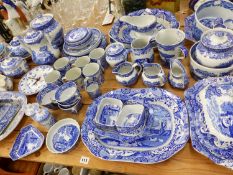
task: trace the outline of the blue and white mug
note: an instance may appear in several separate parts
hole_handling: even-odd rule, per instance
[[[45,82],[48,84],[54,84],[59,85],[59,86],[63,84],[61,78],[62,80],[62,77],[59,71],[55,70],[52,71],[45,76]]]
[[[156,41],[160,56],[165,65],[168,66],[170,65],[170,60],[175,58],[182,59],[188,56],[188,49],[184,46],[185,34],[184,32],[178,29],[174,29],[173,28],[169,29],[163,29],[158,32],[155,37],[155,41]],[[183,56],[179,56],[182,52]]]
[[[69,59],[67,57],[64,57],[57,59],[53,65],[54,69],[59,71],[61,74],[61,75],[65,75],[65,74],[71,67],[70,62],[69,64]]]
[[[86,81],[89,79],[93,81],[99,82],[98,83],[100,86],[104,81],[104,79],[103,74],[101,70],[101,66],[97,63],[91,63],[87,64],[83,69],[83,73],[82,71],[83,74],[86,78],[83,80]]]
[[[141,64],[147,62],[153,62],[154,58],[154,53],[153,48],[148,37],[141,37],[143,38],[139,38],[132,41],[131,46],[131,58],[133,62],[136,62]]]
[[[105,50],[102,48],[95,48],[97,49],[93,49],[90,53],[89,56],[91,60],[91,62],[98,63],[101,67],[104,71],[104,67],[105,69],[108,65],[106,61],[106,60],[105,56],[106,58]]]
[[[87,79],[84,81],[85,89],[86,91],[91,98],[94,99],[101,95],[100,86],[98,83],[98,82],[93,81],[89,79]]]

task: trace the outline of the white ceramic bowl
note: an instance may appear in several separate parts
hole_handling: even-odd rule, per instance
[[[74,147],[78,140],[80,135],[80,127],[77,121],[73,119],[69,118],[65,118],[67,119],[63,119],[54,124],[49,130],[46,139],[46,145],[49,151],[53,153],[62,153],[66,152],[70,150]]]
[[[191,48],[189,53],[190,59],[190,68],[192,72],[196,77],[196,78],[201,79],[209,77],[216,77],[228,75],[233,75],[233,65],[229,67],[223,68],[212,68],[206,67],[198,63],[196,60],[195,51],[196,53],[196,46],[197,46],[199,42],[196,42]]]

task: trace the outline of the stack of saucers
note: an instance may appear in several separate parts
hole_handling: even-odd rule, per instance
[[[192,87],[185,92],[185,101],[189,113],[190,127],[190,136],[192,141],[192,145],[195,150],[200,153],[207,157],[215,163],[221,165],[225,166],[233,170],[233,109],[233,76],[226,76],[224,77],[214,77],[206,79],[199,81]]]
[[[106,42],[106,38],[103,33],[99,30],[95,28],[76,28],[71,30],[66,34],[64,43],[63,48],[63,52],[65,56],[78,57],[82,56],[87,55],[94,49],[98,47],[100,47],[105,48],[107,44]]]

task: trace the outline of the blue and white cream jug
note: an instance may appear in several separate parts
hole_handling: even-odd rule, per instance
[[[49,43],[51,43],[49,38],[41,31],[29,30],[24,37],[23,40],[20,40],[20,43],[26,47],[29,52],[30,54],[31,52],[33,62],[36,64],[40,65],[49,64],[53,64],[55,61],[60,55],[60,50],[52,45]]]

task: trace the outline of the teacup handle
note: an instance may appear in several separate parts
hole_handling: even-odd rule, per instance
[[[176,51],[176,55],[175,58],[182,59],[187,57],[188,55],[188,49],[183,45],[181,45],[181,47],[180,45],[178,49],[180,50],[177,52]],[[183,57],[180,56],[180,52],[179,51],[181,51],[181,52],[183,56]]]
[[[131,66],[136,69],[137,67],[138,69],[137,74],[139,75],[140,74],[142,70],[142,66],[140,64],[136,63],[135,63]]]
[[[62,77],[62,82],[66,82],[67,81],[66,77]]]
[[[78,67],[74,64],[75,63],[71,64],[72,69],[74,67]]]
[[[164,80],[163,82],[164,78],[164,75],[161,71],[158,75],[160,79],[160,83],[161,85],[164,84]]]

